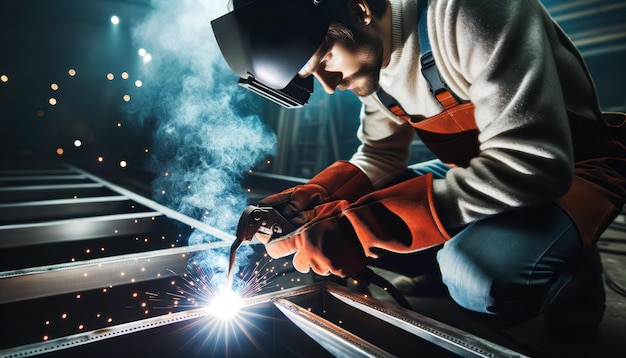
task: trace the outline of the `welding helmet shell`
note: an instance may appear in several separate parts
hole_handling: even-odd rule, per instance
[[[225,15],[211,22],[216,39],[224,58],[233,71],[244,79],[250,76],[274,89],[283,89],[295,78],[300,70],[312,56],[324,41],[330,22],[340,17],[342,7],[347,6],[344,0],[256,0],[240,7]]]

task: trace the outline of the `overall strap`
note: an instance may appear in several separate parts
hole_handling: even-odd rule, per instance
[[[445,83],[440,74],[436,65],[428,36],[427,9],[426,5],[421,11],[420,18],[418,22],[418,31],[420,46],[420,51],[421,55],[420,60],[422,73],[427,82],[432,93],[446,110],[459,104],[459,102]],[[423,2],[427,4],[427,1]]]
[[[418,1],[418,13],[420,16],[418,23],[418,31],[420,46],[420,55],[421,71],[427,82],[432,93],[446,110],[455,106],[460,102],[449,89],[441,77],[437,68],[432,52],[428,37],[427,18],[427,10],[428,0]],[[377,92],[379,100],[394,114],[407,122],[411,118],[395,99],[381,88]]]

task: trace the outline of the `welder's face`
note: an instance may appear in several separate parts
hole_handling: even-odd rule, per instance
[[[378,90],[379,75],[382,65],[382,44],[377,38],[363,31],[352,31],[354,41],[346,41],[342,39],[328,38],[298,74],[305,77],[313,74],[322,85],[326,92],[332,94],[337,88],[341,90],[349,90],[359,96],[366,96]]]

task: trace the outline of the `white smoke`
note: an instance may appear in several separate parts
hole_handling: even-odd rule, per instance
[[[236,85],[237,78],[224,61],[212,32],[210,21],[228,12],[226,0],[154,0],[152,12],[133,30],[133,40],[136,46],[145,49],[153,57],[150,62],[142,65],[143,86],[132,101],[131,114],[154,127],[151,168],[159,173],[153,185],[155,199],[178,211],[201,220],[224,231],[233,232],[242,211],[247,204],[246,195],[240,185],[240,180],[247,171],[275,150],[276,137],[256,114],[261,105],[260,98]],[[215,240],[207,236],[194,233],[189,239],[189,245]],[[223,260],[204,257],[200,259],[216,263]]]

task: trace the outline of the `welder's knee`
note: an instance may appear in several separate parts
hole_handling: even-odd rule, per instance
[[[494,299],[491,295],[491,288],[493,284],[493,277],[484,271],[477,262],[477,258],[472,256],[470,252],[460,249],[456,241],[450,241],[438,252],[437,257],[442,277],[443,282],[447,287],[450,295],[455,302],[465,309],[476,312],[489,313],[488,308],[494,305]]]
[[[561,288],[568,278],[570,268],[578,257],[580,250],[580,240],[572,220],[556,205],[545,205],[515,211],[472,223],[444,244],[437,257],[443,281],[446,285],[451,296],[460,306],[470,311],[501,317],[525,317],[530,318],[540,313],[543,308]]]

